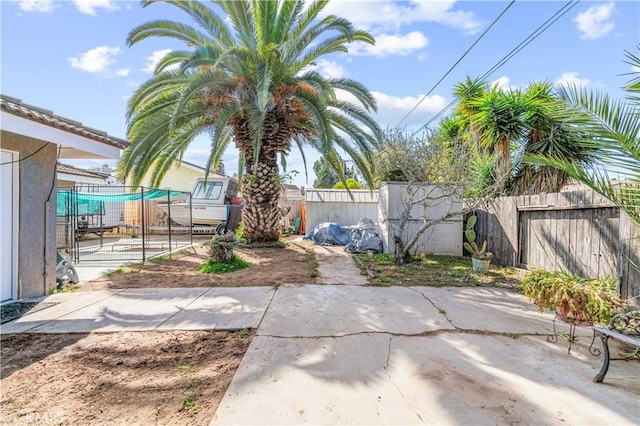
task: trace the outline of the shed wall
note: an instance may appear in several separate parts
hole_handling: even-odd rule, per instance
[[[413,254],[420,253],[459,256],[463,254],[462,242],[463,223],[462,216],[456,216],[431,226],[421,235],[411,252]],[[419,188],[415,195],[416,199],[427,196],[432,200],[424,204],[414,204],[411,209],[410,220],[401,236],[402,240],[406,242],[416,234],[426,219],[431,221],[439,219],[450,213],[462,210],[462,201],[449,197],[439,198],[444,195],[439,185],[428,185]],[[407,185],[402,183],[384,183],[380,189],[380,195],[379,216],[384,219],[380,221],[380,230],[386,252],[395,252],[394,236],[401,233],[399,228],[403,211],[409,200]]]

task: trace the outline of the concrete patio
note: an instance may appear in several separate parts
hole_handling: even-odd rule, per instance
[[[278,287],[147,289],[61,293],[44,298],[44,308],[2,325],[1,333],[70,333],[157,330],[233,330],[257,327],[256,334],[211,424],[554,424],[638,424],[640,420],[640,362],[613,361],[603,384],[591,382],[603,360],[588,353],[592,334],[590,327],[578,327],[579,339],[568,355],[566,339],[549,344],[553,315],[540,312],[521,295],[503,289],[483,288],[376,287],[355,285],[308,285]],[[558,323],[560,331],[567,331],[567,325]]]
[[[540,313],[522,296],[506,290],[485,288],[369,287],[328,285],[279,288],[211,424],[516,424],[637,424],[640,420],[640,363],[613,362],[604,384],[593,384],[592,378],[600,368],[602,358],[589,355],[588,348],[592,335],[590,327],[579,327],[579,340],[567,354],[568,342],[561,337],[556,345],[548,342],[553,315]],[[559,329],[566,332],[568,327],[559,324]]]

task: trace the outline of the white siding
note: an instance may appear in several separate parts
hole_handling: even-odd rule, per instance
[[[457,216],[440,223],[427,230],[420,238],[412,250],[412,254],[419,253],[451,255],[458,256],[464,254],[462,245],[463,225],[461,216]],[[380,203],[378,216],[383,219],[379,221],[380,225],[380,234],[385,245],[385,251],[391,252],[395,251],[394,234],[394,227],[398,225],[405,201],[408,199],[407,188],[405,184],[397,183],[391,183],[380,186]],[[440,200],[434,201],[426,207],[419,205],[413,206],[410,222],[402,237],[405,242],[420,228],[424,216],[429,220],[438,219],[450,212],[460,211],[462,207],[462,201],[449,198],[443,198]],[[438,185],[429,185],[419,189],[418,197],[422,196],[437,197],[443,193]]]

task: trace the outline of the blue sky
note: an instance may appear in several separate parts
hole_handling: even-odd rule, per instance
[[[1,27],[1,92],[122,138],[126,138],[125,108],[128,97],[150,76],[155,61],[169,49],[184,48],[177,41],[162,39],[146,40],[130,48],[125,45],[127,33],[137,25],[156,19],[171,19],[192,24],[178,9],[161,3],[142,8],[137,1],[91,0],[0,0]],[[510,2],[504,1],[366,1],[334,0],[325,11],[350,19],[357,27],[370,31],[378,41],[375,46],[352,45],[349,53],[330,56],[317,64],[319,71],[330,76],[347,76],[365,84],[377,99],[379,110],[375,117],[383,128],[395,126],[437,82]],[[624,50],[635,51],[640,39],[640,1],[599,2],[583,1],[575,4],[567,13],[503,66],[485,79],[505,86],[525,88],[532,81],[548,80],[552,82],[577,84],[622,97],[619,87],[629,79],[621,74],[633,71],[624,62]],[[475,77],[483,75],[568,2],[518,0],[485,36],[401,125],[416,130],[453,100],[452,87],[467,76]],[[301,171],[294,183],[311,187],[314,178],[311,165],[317,156],[309,151],[309,181],[305,182],[302,163],[296,152],[291,153],[288,169]],[[208,141],[204,139],[193,142],[184,159],[199,164],[205,163]],[[229,172],[236,169],[237,153],[231,148],[223,158]],[[62,160],[83,167],[100,164],[105,161]]]

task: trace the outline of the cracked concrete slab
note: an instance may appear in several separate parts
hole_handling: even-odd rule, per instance
[[[101,291],[60,293],[41,298],[40,302],[44,304],[52,304],[49,307],[26,314],[14,321],[0,325],[0,332],[4,334],[21,333],[58,319],[64,316],[109,298],[120,291],[113,291],[103,290]]]
[[[306,336],[339,336],[367,332],[386,332],[400,334],[413,334],[453,328],[442,314],[423,296],[409,288],[397,287],[386,288],[332,285],[309,285],[300,287],[290,286],[281,286],[276,293],[258,331],[259,335],[287,337]]]
[[[640,406],[637,401],[640,390],[640,364],[626,365],[624,374],[620,375],[620,365],[612,361],[610,377],[615,386],[602,386],[591,382],[600,367],[602,359],[590,356],[586,345],[575,346],[571,356],[566,354],[566,347],[549,343],[541,336],[525,336],[515,339],[504,336],[492,336],[462,333],[444,333],[436,336],[394,337],[391,342],[389,374],[412,408],[426,424],[550,424],[557,423],[591,425],[614,424],[637,424],[640,419]],[[636,373],[629,375],[629,366]]]
[[[446,316],[456,328],[464,330],[480,330],[498,333],[538,334],[550,334],[552,326],[553,315],[549,313],[540,313],[535,305],[527,300],[525,296],[506,289],[495,288],[445,287],[441,288],[421,287],[410,287],[422,294],[434,303],[437,307],[446,311]]]
[[[246,328],[257,328],[276,289],[269,287],[240,287],[238,288],[211,288],[179,312],[160,325],[157,329],[184,330],[202,330],[213,325],[216,330],[236,330]]]
[[[42,333],[62,333],[123,331],[138,331],[153,330],[205,292],[208,288],[181,288],[169,289],[154,288],[150,289],[132,289],[115,292],[108,296],[32,329],[29,332]],[[80,301],[84,299],[83,292],[77,292]]]
[[[212,425],[301,424],[415,424],[415,415],[404,401],[385,373],[390,335],[378,334],[367,334],[337,338],[318,338],[288,339],[260,336],[254,338],[212,421]]]
[[[601,359],[587,355],[586,346],[577,346],[570,357],[563,346],[550,344],[542,336],[513,338],[501,336],[456,332],[443,332],[426,336],[392,336],[388,334],[372,333],[340,337],[281,338],[264,336],[255,337],[223,399],[211,424],[403,424],[637,424],[639,418],[637,397],[640,392],[640,367],[630,377],[626,362],[623,374],[615,371],[621,367],[612,363],[610,380],[615,380],[615,385],[596,385],[590,381],[600,365]]]

